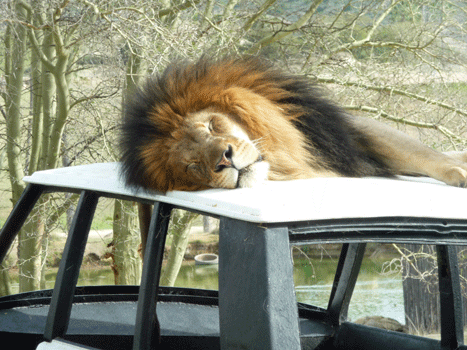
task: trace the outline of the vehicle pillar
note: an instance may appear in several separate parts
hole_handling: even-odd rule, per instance
[[[286,227],[272,228],[228,218],[221,218],[220,224],[219,251],[219,300],[221,349],[268,349],[287,350],[300,349],[300,344],[298,314],[293,279],[293,269],[289,244],[288,231]]]

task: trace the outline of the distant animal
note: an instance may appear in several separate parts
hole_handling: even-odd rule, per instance
[[[288,74],[257,58],[227,58],[215,60],[203,58],[196,62],[177,62],[168,66],[162,74],[149,78],[145,84],[127,99],[121,133],[123,174],[129,186],[139,186],[163,192],[175,190],[193,191],[211,188],[226,188],[251,187],[268,180],[287,180],[320,177],[337,177],[390,176],[404,174],[428,176],[452,185],[465,187],[467,183],[466,153],[445,154],[436,151],[403,133],[369,118],[352,116],[324,96],[321,88],[303,77]]]

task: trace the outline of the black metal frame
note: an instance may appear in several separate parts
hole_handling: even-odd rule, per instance
[[[360,244],[344,244],[340,256],[328,306],[328,313],[330,321],[333,326],[337,326],[342,322],[346,320],[351,297],[356,284],[361,265],[363,260],[366,243]]]
[[[46,324],[44,335],[44,340],[49,341],[64,336],[68,327],[73,301],[74,294],[85,249],[92,220],[88,219],[93,217],[98,200],[98,196],[92,192],[83,191],[81,195],[65,246],[62,258],[59,267]]]
[[[160,329],[157,318],[156,309],[158,290],[164,247],[170,218],[170,214],[173,207],[164,203],[155,203],[150,225],[146,249],[144,255],[143,270],[139,296],[138,301],[133,348],[135,350],[149,350],[155,342],[154,335],[159,334]]]
[[[275,349],[279,350],[288,349],[300,349],[300,339],[298,319],[293,280],[293,268],[290,253],[287,227],[270,228],[233,219],[221,218],[219,234],[219,308],[221,343],[221,349]]]
[[[453,246],[437,245],[438,272],[441,310],[441,347],[444,349],[455,349],[464,344],[464,325],[462,309],[462,299],[460,283],[460,278],[456,251]]]
[[[407,243],[417,242],[417,244],[431,244],[436,245],[440,244],[447,245],[445,244],[463,245],[467,243],[467,226],[464,220],[425,218],[403,217],[384,217],[380,218],[348,219],[301,222],[293,222],[288,224],[290,235],[290,241],[295,244],[300,244],[300,242],[310,242],[314,241],[338,243],[360,243],[366,241],[376,242]]]
[[[220,238],[219,294],[220,340],[222,349],[244,348],[251,349],[300,349],[300,339],[297,308],[295,300],[289,244],[296,244],[332,242],[344,242],[328,307],[325,312],[328,324],[338,331],[345,320],[350,300],[361,264],[366,242],[411,242],[435,244],[437,248],[441,310],[441,349],[452,349],[463,348],[463,332],[462,305],[457,256],[453,247],[446,244],[465,244],[467,240],[467,222],[459,220],[396,218],[365,220],[343,220],[339,223],[328,221],[262,225],[221,217]],[[60,265],[50,305],[44,336],[47,341],[62,337],[66,334],[78,276],[91,223],[98,200],[101,195],[113,197],[112,194],[100,194],[90,191],[82,191]],[[156,312],[161,263],[169,219],[173,206],[165,203],[155,203],[144,260],[143,274],[139,291],[135,332],[133,343],[133,350],[145,350],[153,347],[158,326]],[[16,235],[41,194],[55,189],[40,185],[28,185],[25,191],[0,232],[0,262],[4,258]],[[63,189],[72,192],[76,190]]]

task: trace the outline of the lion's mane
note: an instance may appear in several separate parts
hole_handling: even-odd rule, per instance
[[[121,136],[123,174],[128,184],[164,191],[178,189],[174,182],[174,175],[168,164],[168,151],[173,141],[172,134],[183,125],[185,119],[192,113],[211,108],[232,116],[248,132],[252,139],[260,139],[262,147],[271,166],[272,172],[270,178],[275,179],[274,171],[279,173],[281,168],[293,169],[302,166],[304,159],[308,166],[318,169],[328,169],[338,174],[346,176],[387,175],[388,171],[373,155],[367,153],[365,136],[356,132],[349,122],[350,116],[324,97],[320,88],[304,78],[287,74],[256,58],[231,58],[216,60],[204,58],[195,63],[178,62],[171,65],[160,75],[149,78],[144,86],[129,96],[125,105]],[[274,164],[275,155],[281,152],[290,154],[290,164]],[[286,171],[276,179],[288,179]],[[291,172],[290,178],[298,177]],[[278,157],[284,162],[285,157]]]

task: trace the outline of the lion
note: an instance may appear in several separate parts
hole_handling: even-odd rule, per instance
[[[127,99],[121,133],[122,157],[122,172],[127,184],[163,192],[178,190],[193,191],[215,188],[235,189],[255,186],[268,180],[288,180],[321,177],[354,177],[407,175],[428,176],[454,186],[466,187],[467,181],[466,153],[445,154],[434,150],[394,128],[368,118],[351,115],[324,96],[322,88],[303,77],[286,73],[258,58],[241,57],[214,60],[203,58],[196,62],[178,62],[171,65],[160,75],[149,78],[144,86]]]
[[[122,173],[128,186],[165,192],[174,190],[193,191],[215,188],[235,189],[256,186],[268,180],[289,180],[322,177],[352,177],[410,175],[428,176],[452,185],[465,187],[467,183],[467,153],[444,154],[436,151],[403,133],[371,119],[350,115],[324,96],[321,88],[302,77],[288,74],[257,58],[225,58],[217,60],[203,58],[196,62],[178,62],[171,65],[160,75],[149,78],[145,85],[128,97],[125,105],[121,134],[122,156]],[[140,203],[139,210],[143,252],[148,233],[151,214],[150,205]],[[160,340],[160,327],[156,316],[154,328],[155,341]]]

